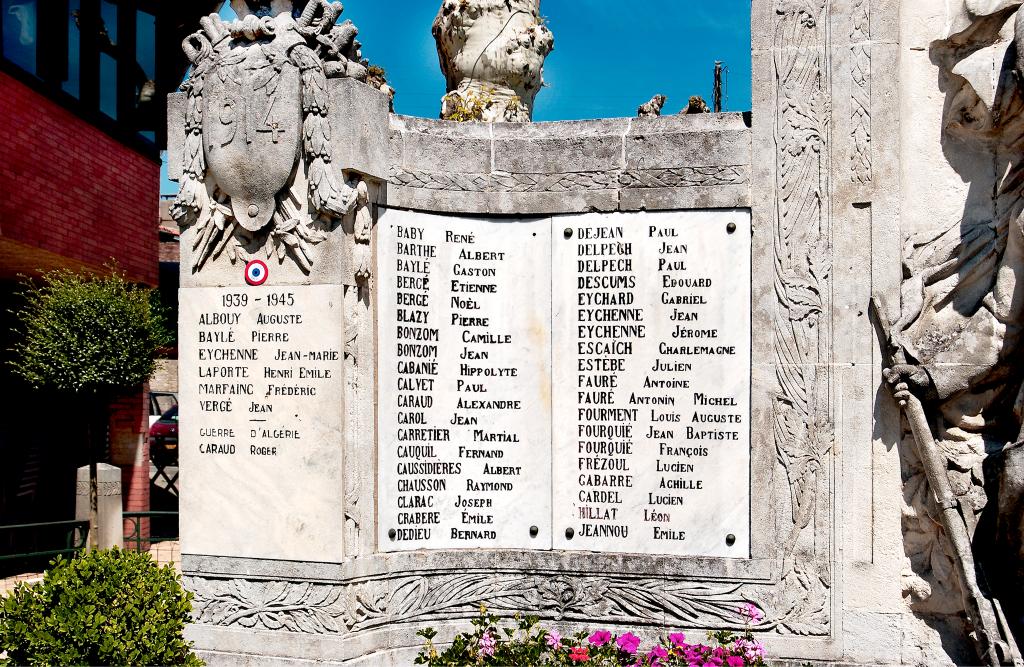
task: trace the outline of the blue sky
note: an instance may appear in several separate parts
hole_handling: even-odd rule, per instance
[[[728,68],[727,111],[745,111],[751,107],[750,0],[636,0],[627,3],[610,0],[542,0],[541,11],[555,37],[555,49],[544,64],[547,87],[538,94],[533,119],[539,121],[634,116],[637,107],[658,93],[669,96],[664,113],[677,113],[693,94],[701,95],[711,104],[713,61],[722,60]],[[436,118],[445,88],[430,27],[441,0],[343,0],[345,9],[342,19],[350,19],[359,27],[364,57],[386,69],[391,84],[396,90],[396,113]],[[176,193],[176,185],[163,178],[163,193]]]

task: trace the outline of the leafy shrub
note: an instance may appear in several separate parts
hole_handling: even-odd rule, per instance
[[[478,92],[470,91],[463,93],[455,90],[442,97],[442,120],[461,122],[482,121],[486,111],[490,109],[496,101],[493,88],[487,88]]]
[[[764,667],[764,647],[752,637],[751,625],[763,619],[758,608],[748,604],[736,610],[747,622],[747,630],[739,636],[729,631],[710,632],[707,636],[708,643],[689,644],[682,633],[673,633],[647,648],[642,647],[642,640],[631,632],[615,635],[606,630],[578,633],[571,638],[562,637],[556,629],[546,630],[538,627],[539,617],[515,615],[515,627],[499,628],[500,619],[490,614],[482,606],[479,616],[471,622],[475,631],[456,635],[450,647],[440,652],[432,642],[437,632],[429,627],[416,633],[426,641],[415,662],[433,667],[457,667],[473,665],[520,665],[614,667],[752,667]]]
[[[45,274],[38,285],[27,284],[23,293],[26,304],[16,312],[19,322],[18,338],[11,363],[13,370],[33,387],[77,394],[82,393],[105,395],[113,391],[131,388],[143,383],[153,373],[155,352],[171,340],[162,311],[154,302],[154,291],[131,284],[115,270],[104,276],[81,275],[61,270]]]
[[[183,627],[190,619],[192,594],[183,590],[172,566],[158,567],[149,555],[116,549],[106,551],[91,551],[70,560],[59,558],[53,561],[42,582],[33,585],[21,584],[10,594],[0,599],[0,652],[7,651],[7,658],[0,665],[202,665],[182,636]]]

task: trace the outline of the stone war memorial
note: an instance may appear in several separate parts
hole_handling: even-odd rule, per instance
[[[534,614],[564,634],[600,627],[654,638],[669,632],[743,631],[751,606],[763,618],[753,629],[775,665],[1023,665],[1015,636],[1024,617],[1024,460],[1021,455],[1024,232],[1024,11],[1008,0],[752,0],[752,112],[660,115],[663,97],[643,106],[638,118],[531,123],[552,35],[536,0],[443,0],[432,28],[448,90],[439,104],[443,121],[392,114],[392,91],[363,61],[356,30],[337,2],[235,2],[238,21],[206,17],[182,46],[192,63],[190,76],[169,100],[169,173],[181,186],[171,211],[183,227],[180,321],[182,568],[196,607],[188,635],[209,664],[412,664],[428,625],[443,646],[480,612]]]

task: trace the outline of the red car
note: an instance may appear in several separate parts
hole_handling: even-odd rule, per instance
[[[178,406],[176,405],[164,413],[149,429],[150,459],[158,466],[178,465]]]

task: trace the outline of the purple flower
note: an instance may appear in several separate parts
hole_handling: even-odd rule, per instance
[[[729,656],[726,661],[728,667],[744,667],[745,661],[742,657],[736,656]]]
[[[479,641],[480,654],[487,657],[493,656],[496,648],[496,640],[494,636],[493,637],[489,631],[483,635]]]
[[[628,632],[627,633],[619,637],[616,642],[617,646],[623,651],[631,655],[635,654],[639,647],[641,641],[639,637]]]
[[[547,633],[546,641],[547,645],[553,649],[561,648],[562,644],[562,637],[557,630],[552,630]]]
[[[669,655],[667,649],[659,645],[655,645],[648,653],[648,658],[651,666],[654,667],[662,664],[662,660],[667,659]]]
[[[591,645],[599,647],[611,642],[611,632],[604,630],[599,630],[591,634],[588,640]]]
[[[676,647],[683,648],[681,647],[685,646],[686,638],[685,634],[681,633],[673,633],[669,635],[669,641]]]

